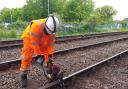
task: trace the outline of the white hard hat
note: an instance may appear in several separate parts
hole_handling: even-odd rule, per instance
[[[53,16],[49,16],[51,17],[47,17],[45,23],[45,28],[48,34],[55,34],[56,30],[57,29],[59,25],[59,21],[57,17]]]

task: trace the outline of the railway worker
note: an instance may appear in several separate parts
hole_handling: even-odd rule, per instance
[[[41,66],[45,60],[45,63],[47,63],[47,68],[49,72],[48,74],[49,76],[52,70],[52,73],[55,69],[56,73],[57,72],[61,71],[60,70],[59,66],[55,64],[52,57],[53,57],[54,49],[55,38],[56,34],[54,33],[56,33],[56,29],[57,29],[59,25],[59,21],[57,17],[53,16],[50,16],[44,19],[34,20],[33,19],[24,31],[22,35],[23,41],[23,45],[21,59],[22,57],[20,69],[21,75],[21,83],[22,87],[26,87],[27,85],[27,74],[30,67],[31,66],[32,58],[33,55],[36,55],[36,57],[40,62]],[[53,71],[52,69],[54,69]]]

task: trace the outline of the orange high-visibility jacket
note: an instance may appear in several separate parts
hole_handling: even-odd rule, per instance
[[[55,36],[55,34],[48,35],[44,33],[45,21],[45,19],[42,19],[38,20],[33,20],[28,26],[23,33],[22,36],[23,39],[27,37],[28,38],[30,38],[30,41],[28,41],[28,44],[32,44],[31,45],[34,51],[34,54],[39,55],[48,55],[53,54],[54,50]]]

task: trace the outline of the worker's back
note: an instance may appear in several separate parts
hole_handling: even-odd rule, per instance
[[[22,35],[23,40],[25,38],[31,39],[29,40],[31,41],[27,43],[32,44],[32,48],[34,46],[39,46],[40,50],[41,50],[41,54],[53,54],[54,50],[55,35],[56,34],[52,34],[48,35],[44,33],[45,19],[41,19],[39,20],[35,20],[31,21],[31,22],[24,31]],[[38,50],[34,49],[36,50],[35,53],[39,53]]]

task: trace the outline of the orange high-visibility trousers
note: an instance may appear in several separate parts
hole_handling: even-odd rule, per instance
[[[23,42],[24,44],[23,49],[22,47],[22,52],[21,59],[22,57],[20,70],[23,71],[24,71],[29,69],[31,65],[33,52],[34,52],[32,48],[30,43],[30,39],[28,38],[24,38]]]
[[[21,71],[25,71],[29,69],[31,65],[32,59],[32,57],[34,53],[34,48],[33,50],[32,46],[30,42],[30,38],[27,37],[23,39],[23,42],[24,46],[23,46],[21,54],[22,54],[21,57],[21,65],[20,69]],[[44,59],[47,64],[49,62],[49,58],[53,57],[51,55],[53,54],[45,55],[47,54],[41,56],[44,56]]]

